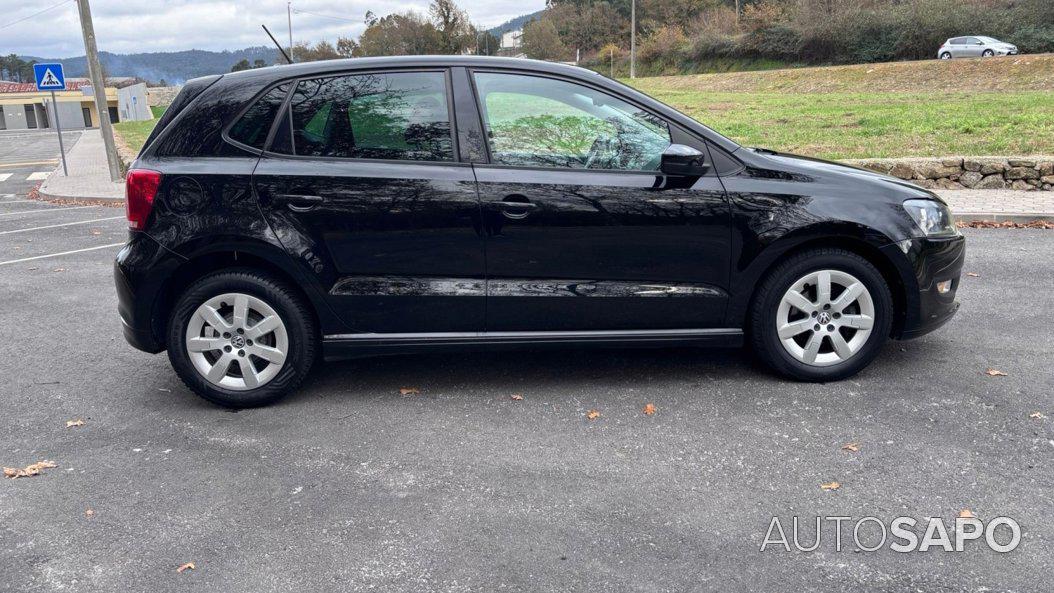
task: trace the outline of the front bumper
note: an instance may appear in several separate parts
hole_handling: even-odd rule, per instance
[[[894,337],[900,339],[912,339],[934,331],[949,321],[958,310],[959,304],[956,300],[965,254],[965,237],[958,235],[952,237],[933,237],[909,239],[892,244],[885,249],[895,249],[898,253],[889,255],[898,261],[904,277],[904,306],[903,317]]]

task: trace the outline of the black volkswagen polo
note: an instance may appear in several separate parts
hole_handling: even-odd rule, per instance
[[[174,369],[192,390],[218,404],[242,408],[271,402],[295,389],[317,360],[445,347],[506,347],[579,344],[607,345],[746,344],[777,372],[802,381],[832,381],[852,375],[872,361],[888,338],[911,338],[938,328],[953,315],[965,247],[946,206],[935,194],[906,182],[837,164],[739,145],[654,99],[589,70],[519,59],[438,56],[358,59],[298,64],[196,79],[187,84],[161,119],[127,176],[128,243],[117,256],[115,276],[125,337],[133,346],[154,354],[166,349]]]

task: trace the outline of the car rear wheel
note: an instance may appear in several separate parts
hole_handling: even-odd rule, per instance
[[[890,291],[880,272],[862,256],[840,249],[817,249],[795,255],[772,271],[762,283],[752,305],[749,331],[754,350],[765,363],[782,374],[804,381],[834,381],[853,375],[868,365],[877,355],[890,332],[893,308]]]
[[[170,360],[177,373],[187,386],[203,398],[224,407],[241,408],[270,404],[293,391],[308,373],[316,356],[318,337],[308,307],[294,290],[272,276],[249,270],[232,270],[207,275],[187,288],[174,307],[168,327],[167,345]]]
[[[940,54],[940,59],[945,60],[951,59],[952,55],[948,52],[944,52]]]

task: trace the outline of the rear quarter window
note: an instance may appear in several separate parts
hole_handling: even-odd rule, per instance
[[[244,114],[233,124],[228,132],[228,137],[232,140],[262,151],[275,116],[282,106],[291,85],[286,83],[273,88],[266,93],[246,110]]]

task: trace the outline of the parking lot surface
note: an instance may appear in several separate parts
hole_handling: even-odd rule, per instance
[[[1054,371],[1054,231],[970,230],[960,313],[946,328],[916,341],[890,343],[875,364],[852,380],[824,385],[799,384],[773,377],[740,350],[587,350],[394,356],[321,366],[296,395],[273,407],[232,413],[199,400],[178,381],[165,357],[136,352],[121,338],[110,266],[127,230],[119,208],[54,206],[16,196],[0,202],[0,466],[21,467],[46,459],[58,465],[35,477],[0,480],[0,591],[604,591],[1049,591],[1054,563]],[[973,544],[963,552],[860,552],[824,538],[817,552],[759,550],[772,516],[809,522],[816,516],[952,519],[967,509],[984,521],[1005,514],[1020,522],[1023,540],[1015,551],[1003,555]]]

